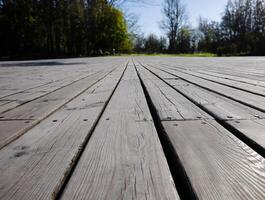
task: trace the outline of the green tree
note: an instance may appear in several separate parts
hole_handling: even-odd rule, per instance
[[[87,29],[88,38],[90,38],[88,48],[91,52],[91,54],[97,54],[107,52],[112,52],[114,48],[115,51],[121,52],[125,51],[130,50],[131,44],[128,33],[127,28],[122,12],[108,4],[108,2],[104,0],[92,0],[88,12],[88,31]]]
[[[152,34],[151,34],[146,38],[145,43],[145,51],[148,53],[159,53],[160,51],[160,42],[156,35]]]
[[[177,52],[182,53],[187,53],[191,52],[191,31],[189,27],[182,27],[179,31],[178,35],[177,39],[178,37],[177,44]]]

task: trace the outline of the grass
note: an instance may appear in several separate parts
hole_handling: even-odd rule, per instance
[[[176,54],[176,56],[187,57],[215,57],[218,55],[211,53],[195,53],[193,54]]]
[[[218,55],[211,53],[195,53],[179,54],[147,54],[142,53],[138,54],[120,54],[124,56],[125,55],[141,56],[158,56],[162,57],[160,56],[165,57],[215,57]]]

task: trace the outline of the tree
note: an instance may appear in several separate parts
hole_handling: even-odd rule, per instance
[[[167,45],[168,47],[167,43],[167,39],[164,37],[162,35],[159,39],[159,53],[165,53],[167,49]]]
[[[255,55],[265,55],[265,2],[261,0],[256,0],[253,11],[253,33],[253,40],[252,49],[253,49],[252,53]]]
[[[134,43],[134,50],[136,53],[140,53],[144,52],[145,44],[145,39],[143,35],[144,34],[139,34],[141,35],[137,35],[134,39],[133,41]]]
[[[106,0],[11,0],[0,0],[0,24],[1,28],[0,37],[0,57],[14,57],[27,58],[48,57],[69,56],[92,55],[97,55],[101,52],[113,52],[113,48],[117,51],[129,51],[132,46],[126,22],[122,12],[113,6]]]
[[[190,53],[191,51],[191,31],[189,27],[183,27],[179,30],[178,34],[177,47],[177,52],[182,53]]]
[[[88,27],[87,32],[89,40],[88,50],[92,54],[97,54],[105,52],[111,53],[114,49],[117,51],[121,51],[130,50],[131,43],[129,39],[127,28],[122,12],[115,8],[111,6],[104,0],[93,0],[88,10],[88,19],[89,19],[87,27]]]
[[[177,37],[179,32],[183,26],[185,21],[186,11],[184,6],[181,0],[165,0],[164,5],[163,11],[165,18],[162,22],[162,29],[166,31],[169,41],[169,52],[173,53],[176,52],[177,46]]]
[[[209,21],[206,19],[199,18],[199,25],[198,30],[200,31],[201,35],[199,40],[198,47],[200,51],[210,52],[217,53],[217,49],[221,41],[221,35],[220,24],[217,22],[213,21]]]
[[[148,53],[158,53],[160,50],[160,42],[156,35],[152,34],[151,34],[146,38],[145,43],[145,51]]]

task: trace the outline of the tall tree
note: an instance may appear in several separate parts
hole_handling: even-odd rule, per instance
[[[169,41],[169,51],[173,53],[174,52],[176,51],[177,47],[177,39],[178,33],[181,29],[183,26],[185,21],[186,13],[185,7],[181,0],[165,0],[164,5],[163,11],[165,20],[162,21],[162,29],[166,31]]]
[[[75,56],[97,54],[100,52],[113,52],[113,48],[117,51],[123,51],[130,50],[131,46],[126,22],[122,12],[113,6],[106,0],[11,0],[0,0],[0,24],[1,28],[0,35],[0,58],[5,56],[10,57],[18,57],[23,58],[70,56]]]
[[[145,51],[148,53],[158,53],[160,50],[160,42],[156,35],[152,34],[151,34],[146,38],[145,43]]]
[[[218,45],[220,44],[221,40],[221,32],[219,23],[214,21],[209,21],[206,19],[199,18],[199,26],[198,28],[201,33],[200,41],[199,42],[198,47],[200,51],[210,52],[217,53]]]
[[[130,40],[129,42],[128,32],[125,20],[122,12],[108,4],[108,2],[104,0],[90,0],[91,3],[88,9],[88,14],[87,35],[89,39],[88,51],[90,50],[92,54],[96,54],[104,52],[104,51],[109,52],[113,52],[113,50],[118,51],[123,51],[130,46]]]
[[[191,30],[190,28],[186,26],[187,27],[182,27],[178,33],[177,48],[177,52],[182,53],[190,53],[191,49]]]

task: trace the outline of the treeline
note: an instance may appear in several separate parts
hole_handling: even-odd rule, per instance
[[[145,37],[140,36],[136,39],[135,52],[155,53],[184,53],[205,52],[214,53],[218,55],[265,55],[265,0],[229,0],[223,13],[221,22],[209,21],[210,20],[200,18],[198,28],[195,29],[190,27],[187,18],[184,1],[178,0],[164,0],[164,7],[163,11],[164,15],[164,19],[161,24],[162,31],[165,31],[168,40],[160,39],[153,35]],[[166,43],[162,42],[169,41]]]
[[[122,12],[111,4],[115,1],[99,0],[9,0],[0,0],[0,57],[5,58],[27,58],[50,57],[84,56],[87,55],[102,55],[127,52],[131,50],[132,44],[128,32],[126,23]]]
[[[221,23],[213,22],[209,22],[206,20],[201,20],[199,25],[199,29],[203,34],[203,40],[200,41],[199,46],[199,50],[213,52],[219,55],[241,55],[265,55],[265,0],[239,0],[233,1],[229,0],[226,6],[222,19]]]
[[[139,33],[138,16],[126,12],[125,15],[117,8],[117,4],[123,4],[127,2],[133,2],[137,4],[147,2],[143,0],[30,0],[0,0],[0,59],[29,58],[68,57],[102,55],[107,55],[117,53],[192,53],[201,52],[214,53],[218,55],[265,55],[265,0],[228,0],[220,22],[212,21],[200,18],[198,27],[194,28],[189,25],[187,14],[185,7],[185,0],[164,0],[164,5],[163,9],[164,19],[160,24],[161,28],[166,34],[160,38],[153,34],[146,36]]]

